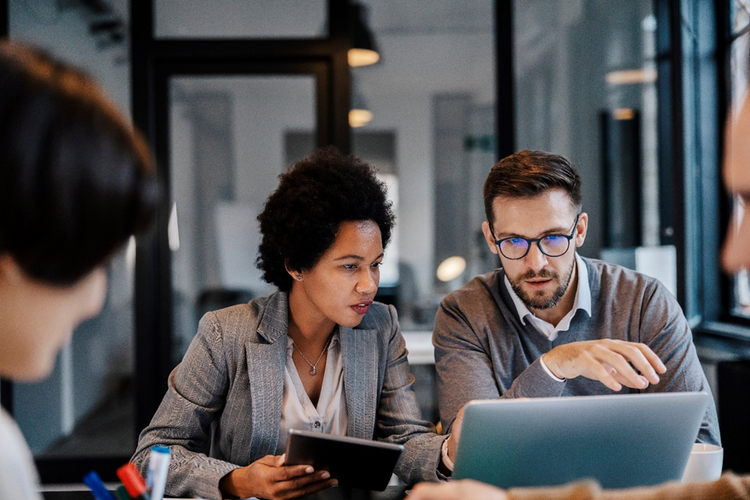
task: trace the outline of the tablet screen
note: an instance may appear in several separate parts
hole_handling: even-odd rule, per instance
[[[286,454],[286,465],[311,465],[317,470],[326,470],[343,486],[379,491],[383,491],[387,487],[396,464],[403,450],[403,445],[384,442],[289,429]]]

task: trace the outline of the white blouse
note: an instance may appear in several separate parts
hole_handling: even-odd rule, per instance
[[[310,431],[342,436],[346,434],[348,419],[345,397],[343,367],[338,329],[333,334],[328,347],[326,366],[323,376],[323,382],[317,405],[313,405],[305,390],[292,357],[294,348],[292,338],[288,337],[281,423],[276,454],[280,455],[286,452],[287,434],[289,429]]]

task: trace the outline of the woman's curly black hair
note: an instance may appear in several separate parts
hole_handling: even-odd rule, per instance
[[[285,173],[280,176],[280,184],[267,200],[263,210],[258,217],[262,239],[256,264],[263,273],[264,280],[275,285],[282,291],[290,291],[292,280],[286,269],[298,271],[311,269],[332,245],[342,222],[372,220],[380,227],[383,249],[388,244],[395,221],[391,202],[387,201],[385,184],[377,179],[373,167],[355,156],[343,155],[333,147],[329,146],[317,150],[295,164]]]

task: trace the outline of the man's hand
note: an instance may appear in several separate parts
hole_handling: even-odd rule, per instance
[[[338,484],[335,479],[330,479],[330,474],[326,471],[314,471],[312,467],[306,465],[284,466],[285,455],[277,456],[268,455],[247,466],[233,471],[222,478],[219,485],[220,489],[223,493],[242,498],[255,497],[272,500],[285,500],[311,494]]]
[[[459,411],[453,424],[451,428],[451,433],[448,439],[447,447],[448,449],[448,457],[451,461],[455,463],[456,452],[460,436],[464,412],[464,406]]]
[[[496,487],[472,480],[459,480],[455,481],[440,483],[421,483],[416,485],[411,491],[407,498],[410,500],[504,500],[508,499],[504,491]]]
[[[657,373],[662,374],[666,372],[666,368],[656,354],[646,344],[607,339],[576,342],[558,346],[542,356],[543,362],[552,373],[559,378],[570,379],[580,376],[599,381],[614,391],[620,391],[623,385],[635,389],[643,389],[660,381]]]

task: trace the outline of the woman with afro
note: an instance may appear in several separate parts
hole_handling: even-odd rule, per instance
[[[405,448],[395,472],[406,483],[441,479],[443,436],[436,435],[433,427],[422,419],[412,386],[405,345],[394,308],[373,301],[379,284],[379,267],[395,221],[384,187],[370,166],[356,157],[342,155],[332,148],[321,149],[300,161],[280,177],[280,183],[258,217],[262,236],[257,263],[267,281],[279,289],[271,296],[206,314],[181,364],[170,374],[168,391],[150,425],[141,434],[134,460],[145,472],[150,447],[157,444],[170,447],[172,455],[166,494],[171,496],[292,498],[320,491],[337,483],[328,473],[308,466],[284,466],[287,431],[292,428],[403,444]]]

